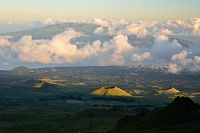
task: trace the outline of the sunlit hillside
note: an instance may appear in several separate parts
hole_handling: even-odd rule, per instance
[[[177,94],[181,92],[175,88],[169,88],[171,89],[163,90],[158,90],[158,93],[161,94]]]
[[[106,96],[118,96],[131,97],[132,95],[122,89],[117,87],[107,88],[102,87],[99,89],[95,90],[89,94],[95,95]]]
[[[45,77],[43,78],[37,79],[38,82],[34,85],[32,86],[35,88],[39,88],[43,87],[44,84],[51,84],[53,85],[66,86],[60,82],[63,82],[63,80],[59,80],[51,79],[47,77]]]

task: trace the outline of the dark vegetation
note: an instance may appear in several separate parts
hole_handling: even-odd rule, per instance
[[[134,116],[126,116],[119,121],[116,127],[112,132],[115,133],[133,133],[131,132],[137,133],[144,132],[148,132],[155,133],[153,132],[165,133],[169,132],[174,133],[178,132],[187,133],[195,133],[199,132],[200,128],[200,108],[199,104],[194,103],[190,98],[186,97],[177,97],[172,103],[165,107],[156,109],[151,112],[138,115]]]
[[[135,119],[140,121],[133,123],[139,132],[141,128],[145,131],[158,131],[169,131],[173,130],[174,126],[170,125],[165,126],[164,122],[177,125],[175,120],[178,120],[178,123],[184,122],[184,123],[174,127],[181,128],[181,132],[192,128],[196,131],[195,129],[200,129],[195,125],[200,122],[195,120],[197,117],[194,112],[188,113],[187,106],[174,102],[165,108],[177,95],[159,95],[157,92],[158,89],[165,89],[172,86],[177,88],[181,91],[181,95],[192,96],[192,100],[199,103],[199,95],[198,95],[200,84],[200,77],[198,73],[183,72],[182,74],[176,75],[166,73],[165,69],[158,68],[154,69],[146,67],[74,67],[31,69],[23,67],[19,67],[11,71],[0,71],[0,133],[49,133],[53,132],[60,133],[101,133],[113,130],[118,122],[118,126],[123,125],[129,125],[129,119],[131,124]],[[128,92],[130,91],[133,93],[133,97],[122,97],[96,96],[90,95],[90,92],[103,86],[107,87],[114,86],[119,87]],[[140,94],[136,94],[132,91],[135,87],[143,90],[144,93]],[[183,120],[177,116],[182,108],[187,108],[182,112]],[[197,105],[191,104],[192,111]],[[33,87],[38,84],[42,87]],[[176,110],[174,107],[180,108],[180,110]],[[156,108],[158,108],[152,112],[150,111]],[[177,111],[175,115],[173,110]],[[172,114],[176,116],[173,119]],[[158,130],[156,124],[160,127]],[[164,114],[168,114],[166,118]],[[159,121],[161,117],[163,121]],[[119,124],[123,122],[127,124]],[[190,103],[190,100],[185,100]],[[164,106],[164,109],[159,107]],[[133,130],[130,127],[130,132]],[[187,120],[188,126],[185,122]]]

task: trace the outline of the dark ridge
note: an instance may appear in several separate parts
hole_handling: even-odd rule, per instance
[[[140,132],[158,132],[160,133],[165,131],[163,130],[165,130],[172,133],[175,132],[188,132],[192,133],[200,130],[200,109],[199,105],[193,102],[190,98],[186,97],[177,97],[172,103],[167,106],[163,108],[158,108],[146,114],[142,114],[134,116],[126,116],[119,121],[117,125],[113,131],[110,132],[115,133],[122,133],[127,132],[125,133]]]

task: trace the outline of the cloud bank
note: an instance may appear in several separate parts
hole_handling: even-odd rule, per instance
[[[107,21],[97,18],[87,23],[91,23],[97,25],[97,28],[90,34],[84,34],[80,31],[76,31],[73,29],[69,29],[62,33],[57,34],[50,39],[35,39],[30,35],[24,35],[18,41],[13,41],[11,36],[0,36],[0,60],[3,64],[7,64],[15,62],[22,63],[35,63],[47,65],[52,64],[63,64],[70,65],[68,64],[81,65],[136,65],[140,64],[157,66],[166,65],[168,66],[168,72],[173,73],[179,73],[183,69],[187,69],[191,71],[200,71],[200,39],[198,39],[200,35],[200,18],[195,18],[188,20],[169,20],[164,22],[162,21],[132,21],[120,20],[116,21],[112,20]],[[87,42],[83,45],[79,45],[73,42],[72,40],[83,37],[96,35],[96,40]],[[43,21],[44,24],[54,24],[58,22],[49,18]],[[111,38],[108,40],[101,40],[102,36]],[[145,43],[145,47],[141,46]]]

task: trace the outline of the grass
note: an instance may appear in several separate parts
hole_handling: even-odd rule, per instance
[[[96,133],[102,133],[110,130],[113,129],[119,119],[126,115],[132,112],[130,112],[126,110],[108,109],[89,109],[81,111],[76,111],[78,112],[73,111],[59,110],[48,109],[46,110],[27,111],[21,112],[13,112],[9,113],[0,111],[0,132],[3,133],[56,133],[87,133],[91,132]]]

